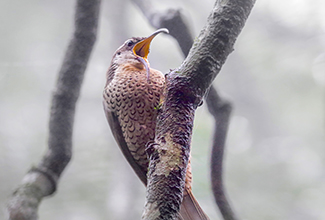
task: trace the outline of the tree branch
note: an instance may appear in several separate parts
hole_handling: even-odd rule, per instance
[[[225,192],[226,192],[224,185],[223,178],[223,160],[225,144],[231,112],[232,110],[231,104],[227,101],[222,100],[217,93],[217,92],[212,86],[208,93],[206,100],[209,112],[213,115],[215,122],[214,128],[213,141],[210,161],[211,161],[210,171],[211,175],[211,183],[214,197],[217,204],[222,215],[225,220],[234,220],[238,219],[229,202]]]
[[[98,20],[100,4],[100,0],[78,0],[76,5],[75,22],[75,31],[67,49],[61,69],[59,73],[55,90],[53,94],[49,125],[49,129],[48,150],[37,167],[33,167],[24,177],[22,183],[13,194],[8,203],[9,220],[20,220],[24,219],[33,220],[38,218],[37,213],[39,204],[44,197],[53,194],[56,190],[59,178],[66,166],[69,162],[72,155],[72,138],[75,109],[84,75],[85,70],[94,44],[96,40]]]
[[[179,68],[168,74],[166,83],[165,100],[158,118],[156,132],[155,143],[148,146],[147,152],[150,158],[148,177],[147,194],[145,208],[143,215],[143,219],[176,219],[180,206],[183,195],[185,175],[189,157],[191,137],[195,110],[214,79],[219,72],[227,57],[233,49],[233,45],[243,26],[254,4],[255,0],[230,0],[228,1],[217,1],[208,19],[207,25],[201,32],[194,44],[188,56]]]
[[[232,209],[225,193],[226,191],[223,182],[222,174],[223,170],[222,166],[223,160],[223,156],[229,121],[231,110],[231,106],[229,102],[222,99],[217,93],[216,89],[211,85],[210,89],[206,97],[206,101],[209,111],[213,116],[215,120],[214,129],[213,141],[211,153],[211,184],[215,200],[225,220],[230,220],[237,219],[235,213]],[[169,9],[163,12],[154,9],[152,5],[145,0],[134,0],[135,3],[145,15],[149,21],[156,29],[161,28],[166,28],[170,30],[170,34],[176,39],[185,57],[187,56],[193,43],[193,39],[183,15],[179,10]]]

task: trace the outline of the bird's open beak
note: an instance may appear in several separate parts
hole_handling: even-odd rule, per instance
[[[168,29],[164,28],[160,29],[159,29],[153,33],[149,36],[144,39],[136,44],[133,49],[134,54],[141,57],[145,59],[147,59],[148,53],[149,55],[150,44],[154,37],[160,33],[169,33]]]

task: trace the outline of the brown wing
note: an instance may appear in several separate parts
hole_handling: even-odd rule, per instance
[[[121,128],[115,113],[105,108],[105,114],[111,129],[114,137],[123,154],[135,172],[142,182],[146,185],[147,181],[146,170],[143,170],[131,154],[123,136]],[[186,190],[184,193],[184,197],[181,206],[180,215],[177,220],[207,220],[209,219],[203,211],[197,201],[194,197],[191,191]]]
[[[115,114],[106,108],[105,109],[105,114],[111,129],[114,137],[124,156],[127,160],[135,172],[142,182],[146,185],[147,183],[146,170],[143,170],[131,154],[123,136],[121,128],[117,118]]]

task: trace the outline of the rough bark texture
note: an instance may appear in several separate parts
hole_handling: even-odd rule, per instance
[[[38,218],[37,215],[38,207],[43,197],[53,194],[56,190],[59,178],[61,174],[70,160],[72,153],[72,136],[75,108],[87,64],[94,44],[96,40],[98,19],[100,4],[100,0],[78,0],[77,3],[75,17],[75,30],[69,45],[60,71],[55,89],[53,93],[50,117],[49,128],[48,150],[37,167],[33,167],[25,176],[21,184],[13,194],[8,203],[8,212],[10,220],[33,220]]]
[[[159,114],[157,127],[162,129],[156,132],[155,143],[148,147],[147,152],[150,157],[150,162],[148,176],[147,193],[147,197],[143,219],[176,219],[179,211],[183,196],[186,169],[190,152],[191,133],[193,125],[195,108],[193,105],[194,100],[191,100],[191,97],[184,97],[184,92],[189,88],[183,87],[179,84],[172,84],[176,81],[167,81],[166,88],[173,88],[176,93],[168,96],[164,103],[170,103],[170,105],[163,105],[162,109],[167,114]],[[180,89],[175,89],[175,87]]]
[[[211,151],[211,164],[210,168],[211,184],[215,200],[224,219],[227,220],[233,220],[237,219],[236,215],[231,206],[229,200],[226,195],[226,192],[223,180],[223,167],[225,143],[231,111],[232,109],[231,104],[220,97],[212,84],[206,97],[206,103],[211,114],[215,118],[213,139]],[[147,19],[149,19],[151,24],[156,28],[167,28],[170,30],[170,34],[176,39],[182,50],[184,57],[186,57],[191,48],[193,42],[191,34],[183,16],[179,10],[170,9],[163,12],[160,12],[151,7],[149,8],[147,3],[144,10],[143,8],[145,4],[143,0],[135,0],[135,2],[146,14]]]
[[[255,1],[253,0],[229,0],[227,1],[217,1],[210,15],[206,26],[195,41],[187,57],[180,67],[167,75],[166,80],[167,82],[165,94],[166,98],[160,112],[157,123],[155,143],[148,146],[148,154],[150,158],[148,177],[147,194],[145,208],[142,219],[175,219],[181,203],[186,169],[188,163],[192,130],[195,110],[199,104],[210,85],[219,72],[227,57],[233,49],[234,42],[241,31]],[[166,158],[169,158],[168,163]]]

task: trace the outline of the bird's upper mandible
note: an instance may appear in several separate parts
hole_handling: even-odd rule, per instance
[[[156,36],[160,33],[169,33],[168,29],[164,28],[160,29],[159,29],[147,37],[141,37],[143,38],[135,37],[129,39],[119,48],[118,48],[113,57],[111,65],[119,65],[128,62],[135,65],[135,66],[139,66],[139,64],[141,64],[145,67],[147,74],[147,78],[149,81],[150,73],[150,67],[149,63],[147,59],[150,49],[150,46],[151,42],[154,38]]]

